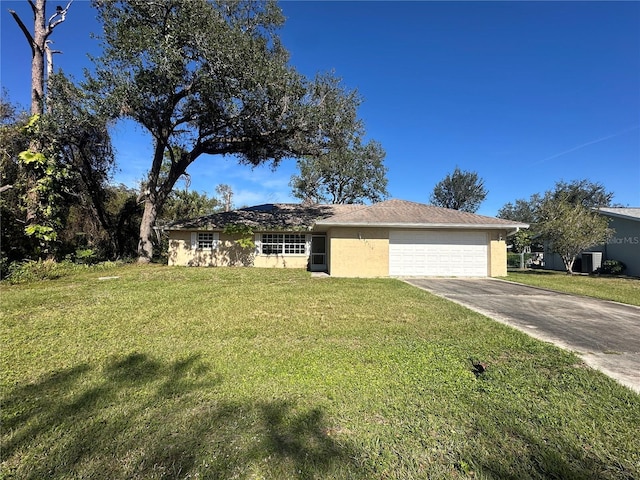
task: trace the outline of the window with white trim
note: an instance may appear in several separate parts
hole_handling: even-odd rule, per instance
[[[212,233],[204,233],[200,232],[202,233],[198,233],[197,244],[198,242],[198,248],[206,249],[210,249],[213,248],[214,244],[214,234]]]
[[[219,239],[219,233],[215,232],[193,232],[191,240],[193,249],[211,250],[217,248]]]
[[[261,246],[260,253],[263,255],[302,255],[306,254],[306,234],[262,234],[260,241]]]

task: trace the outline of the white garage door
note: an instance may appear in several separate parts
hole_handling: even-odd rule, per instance
[[[480,232],[413,231],[391,231],[389,241],[389,271],[391,276],[448,276],[471,277],[483,277],[488,275],[487,234]]]

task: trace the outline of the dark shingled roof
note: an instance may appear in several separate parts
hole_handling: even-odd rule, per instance
[[[274,230],[310,230],[318,220],[359,208],[363,208],[363,205],[313,205],[291,204],[265,204],[219,213],[188,220],[174,222],[164,227],[165,230],[222,230],[228,225],[245,225],[255,229]]]
[[[483,228],[504,229],[527,228],[528,224],[407,201],[393,199],[371,205],[313,205],[291,204],[266,204],[205,216],[191,220],[180,221],[164,226],[165,230],[222,230],[228,225],[245,225],[257,230],[281,230],[298,231],[311,230],[314,225],[325,226],[378,226],[416,228]]]

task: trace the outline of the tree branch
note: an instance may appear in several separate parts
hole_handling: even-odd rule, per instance
[[[20,18],[14,10],[9,10],[9,12],[13,17],[22,31],[26,38],[30,46],[32,51],[32,55],[36,54],[35,53],[34,39],[33,38],[29,31],[21,20]]]
[[[54,28],[66,20],[66,15],[71,4],[74,0],[70,0],[67,5],[64,9],[56,10],[56,12],[49,18],[48,23],[46,36],[50,35]],[[55,17],[60,17],[59,19],[54,21]]]

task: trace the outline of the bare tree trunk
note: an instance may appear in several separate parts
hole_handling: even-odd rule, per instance
[[[47,39],[55,27],[65,20],[67,11],[73,0],[69,1],[66,8],[56,7],[56,13],[46,20],[46,0],[28,0],[33,13],[34,23],[34,30],[32,35],[15,11],[9,10],[25,37],[31,48],[32,53],[31,72],[31,115],[41,115],[44,111],[45,65],[45,52]],[[27,201],[26,224],[31,224],[37,220],[36,206],[39,200],[35,185],[35,180],[32,175],[27,174]],[[42,146],[33,141],[30,146],[30,151],[39,152]]]
[[[31,115],[43,114],[44,108],[45,68],[45,52],[47,39],[51,34],[56,26],[65,21],[67,12],[73,0],[70,0],[64,9],[60,6],[56,7],[56,11],[47,21],[46,16],[46,0],[28,0],[33,13],[34,23],[34,30],[32,35],[15,11],[9,10],[11,14],[23,33],[32,50],[31,79]]]
[[[138,249],[138,263],[147,264],[151,261],[153,254],[153,243],[154,227],[158,214],[156,202],[146,197],[144,205],[144,210],[141,222]]]
[[[563,256],[565,255],[561,256],[565,265],[567,272],[568,275],[573,275],[573,267],[575,263],[576,257],[574,256]]]
[[[45,40],[45,48],[47,71],[46,79],[47,87],[47,92],[49,92],[51,88],[51,79],[53,75],[53,54],[58,53],[63,53],[60,51],[51,49],[50,44],[53,42],[50,40]],[[52,112],[52,107],[48,101],[47,103],[47,112],[50,113]]]

